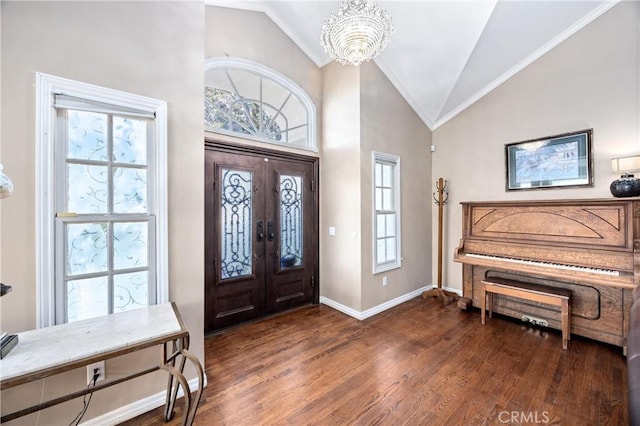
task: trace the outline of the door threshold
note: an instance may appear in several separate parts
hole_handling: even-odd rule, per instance
[[[257,323],[264,320],[271,319],[278,316],[294,312],[316,306],[320,306],[320,303],[311,303],[283,310],[275,313],[269,314],[253,319],[218,329],[204,334],[205,339],[211,337],[219,335],[223,333],[245,325]]]

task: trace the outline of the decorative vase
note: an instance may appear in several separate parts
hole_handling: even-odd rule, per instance
[[[613,181],[610,186],[610,191],[614,197],[629,197],[640,196],[640,178],[636,178],[632,175],[624,175],[619,179]]]
[[[295,266],[297,260],[295,255],[291,254],[287,254],[281,258],[281,267],[291,267]]]

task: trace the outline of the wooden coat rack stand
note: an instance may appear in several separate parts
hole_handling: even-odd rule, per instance
[[[425,299],[428,297],[437,297],[443,301],[446,306],[453,301],[459,296],[455,293],[442,289],[442,263],[443,227],[443,207],[448,198],[448,193],[444,193],[447,183],[443,178],[439,178],[436,187],[438,194],[438,198],[435,197],[435,191],[433,194],[434,201],[438,208],[438,264],[437,287],[422,293],[422,298]]]

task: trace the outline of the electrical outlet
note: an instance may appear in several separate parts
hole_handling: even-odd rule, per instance
[[[388,283],[387,276],[383,276],[382,279],[382,285],[383,287],[388,285]]]
[[[96,382],[102,381],[106,379],[106,374],[105,361],[100,361],[95,363],[94,363],[87,366],[87,383],[89,384],[93,383],[93,379],[95,370],[97,370],[98,374],[98,379],[97,377]]]

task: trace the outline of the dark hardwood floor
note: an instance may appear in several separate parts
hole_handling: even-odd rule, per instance
[[[326,306],[311,306],[227,330],[205,340],[205,365],[208,382],[194,422],[198,425],[466,425],[543,424],[566,425],[628,425],[625,359],[620,348],[573,336],[566,351],[562,349],[560,331],[533,329],[511,319],[495,316],[482,327],[478,310],[460,311],[454,305],[444,306],[438,300],[417,298],[361,322]],[[164,425],[161,408],[128,421],[127,425]],[[181,405],[179,400],[176,416],[168,425],[181,424]]]

